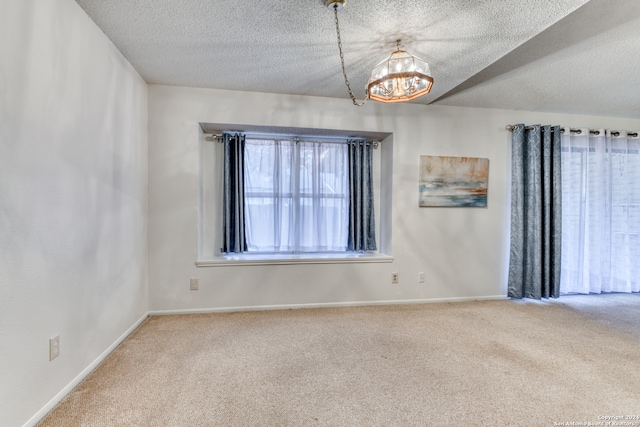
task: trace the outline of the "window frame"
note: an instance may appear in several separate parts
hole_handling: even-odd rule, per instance
[[[211,267],[241,265],[324,264],[392,262],[394,258],[391,253],[391,211],[392,189],[391,183],[393,154],[393,137],[392,133],[322,129],[243,126],[225,124],[199,123],[199,166],[198,241],[195,265],[199,267]],[[212,182],[221,188],[222,176],[221,160],[222,156],[222,144],[217,144],[215,136],[224,132],[244,133],[251,137],[272,137],[310,139],[331,141],[353,139],[368,139],[378,143],[378,149],[374,150],[374,192],[376,223],[376,238],[378,242],[378,250],[374,253],[341,252],[285,253],[260,253],[224,254],[220,252],[220,242],[221,216],[216,213],[219,208],[218,196],[220,191]]]

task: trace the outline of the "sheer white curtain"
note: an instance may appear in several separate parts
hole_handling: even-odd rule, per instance
[[[636,137],[630,138],[624,130],[613,136],[611,131],[582,129],[577,133],[565,129],[562,138],[562,236],[561,293],[640,292],[640,152],[640,139]]]
[[[312,252],[345,251],[347,246],[349,200],[348,196],[347,145],[343,143],[278,140],[262,140],[246,138],[245,147],[245,216],[247,247],[249,252]]]

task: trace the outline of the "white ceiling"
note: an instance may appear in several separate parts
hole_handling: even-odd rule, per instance
[[[640,118],[640,0],[350,0],[339,15],[347,72],[356,96],[362,99],[371,68],[395,50],[395,40],[401,37],[403,48],[429,62],[435,82],[431,93],[413,102],[447,105],[574,113]],[[130,0],[126,1],[76,0],[148,83],[222,89],[336,97],[349,99],[340,68],[333,12],[324,7],[324,0]]]

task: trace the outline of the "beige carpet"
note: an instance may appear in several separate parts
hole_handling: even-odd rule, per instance
[[[545,303],[502,301],[212,314],[151,317],[41,422],[40,426],[485,426],[553,426],[562,423],[605,423],[604,417],[640,414],[640,294],[566,297]]]

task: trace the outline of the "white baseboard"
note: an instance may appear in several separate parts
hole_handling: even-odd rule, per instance
[[[148,311],[139,319],[97,358],[65,387],[50,401],[29,420],[22,427],[33,427],[40,421],[63,399],[102,362],[110,355],[113,350],[129,336],[132,332],[136,330],[149,315]]]
[[[505,295],[494,295],[492,296],[463,297],[425,299],[393,300],[371,301],[339,302],[323,303],[295,304],[266,305],[222,307],[193,309],[171,310],[161,310],[149,311],[149,316],[188,314],[222,313],[227,312],[258,311],[298,309],[313,308],[328,308],[347,307],[408,304],[417,304],[451,302],[463,302],[487,300],[505,300],[509,298]]]
[[[282,310],[312,308],[330,308],[386,305],[417,304],[451,302],[464,302],[488,300],[505,300],[509,298],[504,295],[445,298],[398,300],[363,301],[320,303],[296,304],[265,305],[224,307],[175,310],[163,310],[149,311],[139,319],[99,356],[66,386],[29,420],[22,427],[33,427],[41,420],[65,397],[101,363],[134,331],[138,328],[147,317],[151,316],[185,314],[195,314],[252,311]]]

